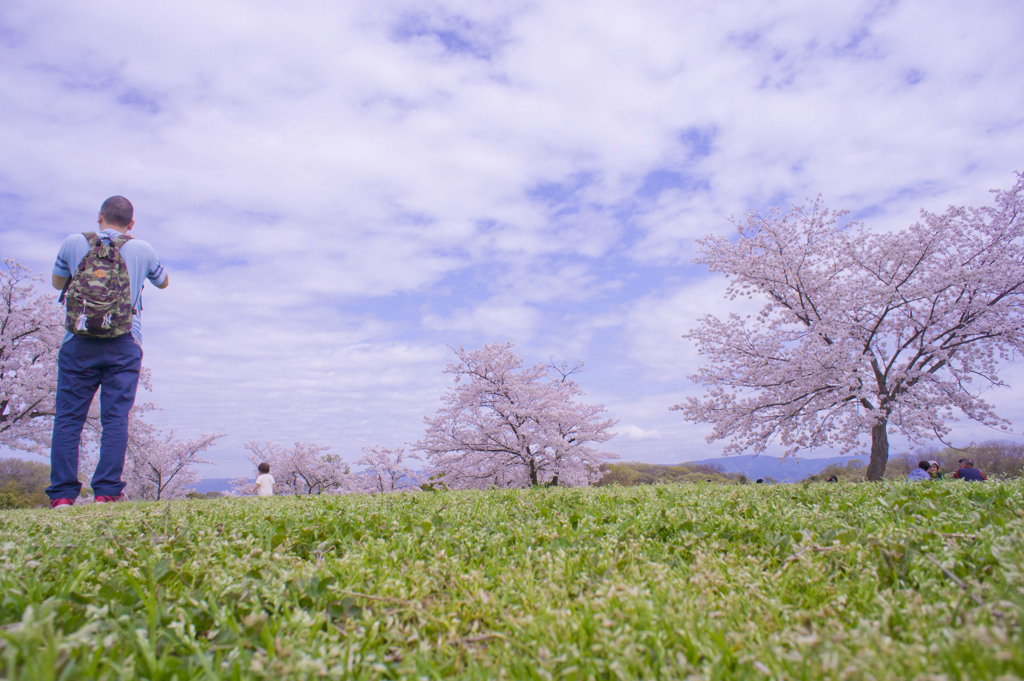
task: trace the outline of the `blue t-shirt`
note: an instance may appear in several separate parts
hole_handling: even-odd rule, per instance
[[[132,336],[141,345],[142,341],[141,322],[141,296],[145,278],[158,286],[166,279],[167,275],[150,244],[141,240],[133,238],[119,248],[129,274],[132,302],[134,312],[132,319]],[[90,249],[89,241],[82,233],[70,235],[64,240],[59,250],[52,273],[62,277],[69,277],[77,268],[79,263]],[[113,239],[121,234],[115,230],[105,229],[98,232],[99,236]],[[65,335],[64,342],[75,335],[69,332]]]

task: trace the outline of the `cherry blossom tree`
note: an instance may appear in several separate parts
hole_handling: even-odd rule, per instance
[[[870,435],[871,447],[867,478],[881,479],[888,459],[890,426],[913,441],[949,435],[948,422],[960,414],[995,428],[1009,429],[981,394],[992,386],[1002,386],[999,364],[1021,352],[1024,303],[1024,174],[1017,174],[1017,184],[1009,191],[994,191],[994,205],[982,207],[952,207],[940,215],[922,211],[921,221],[900,232],[872,233],[856,222],[841,224],[846,212],[828,212],[819,200],[809,207],[794,207],[788,214],[750,215],[738,225],[739,239],[704,238],[697,261],[730,278],[729,295],[765,299],[765,305],[755,317],[705,315],[687,335],[707,361],[692,378],[707,388],[706,394],[673,407],[695,422],[714,425],[708,440],[728,439],[727,453],[763,450],[776,441],[792,453],[805,448],[836,447],[848,452]]]
[[[174,432],[164,433],[147,422],[146,415],[155,410],[155,405],[148,403],[135,403],[130,414],[128,442],[122,475],[125,485],[124,493],[129,500],[154,500],[183,498],[199,479],[195,466],[212,462],[200,456],[205,451],[224,435],[219,433],[201,435],[189,440],[180,440]],[[98,461],[98,449],[101,429],[98,417],[95,424],[88,422],[84,430],[79,462],[79,478],[85,485],[89,484]],[[140,387],[150,391],[150,372],[143,367],[140,377]],[[93,408],[97,406],[98,400],[94,399]]]
[[[328,447],[310,443],[298,442],[290,449],[273,442],[259,442],[251,441],[244,444],[245,448],[250,452],[247,458],[253,465],[253,471],[263,461],[271,466],[270,474],[274,477],[278,493],[299,495],[304,494],[313,495],[328,492],[348,492],[351,484],[349,467],[341,457],[330,453]],[[250,479],[247,489],[241,490],[248,492],[252,484]]]
[[[64,334],[62,313],[55,296],[48,297],[38,292],[35,286],[40,281],[14,259],[6,258],[0,268],[0,445],[15,449],[43,454],[48,452],[52,428],[57,375],[57,356],[61,340]]]
[[[125,494],[131,500],[154,500],[182,498],[186,495],[190,486],[199,481],[195,465],[212,463],[200,456],[224,434],[205,434],[193,439],[183,440],[176,438],[173,431],[165,434],[144,421],[133,410],[123,476],[126,485]]]
[[[427,432],[415,448],[424,452],[433,466],[432,477],[448,486],[457,488],[518,487],[542,485],[584,486],[601,478],[600,464],[616,455],[596,450],[591,444],[610,440],[616,420],[604,418],[604,406],[580,404],[577,399],[584,393],[571,377],[581,369],[581,365],[538,365],[524,368],[522,360],[512,352],[512,343],[494,343],[472,352],[463,348],[453,349],[459,362],[449,364],[444,373],[453,374],[455,384],[442,397],[442,407],[434,418],[425,418]]]
[[[363,466],[365,470],[356,475],[352,476],[353,486],[356,490],[374,493],[418,489],[420,484],[420,475],[407,466],[407,459],[421,459],[417,454],[407,455],[404,448],[395,449],[378,446],[362,448],[363,456],[356,461],[356,465]]]

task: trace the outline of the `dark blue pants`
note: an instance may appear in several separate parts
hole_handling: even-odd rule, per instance
[[[128,439],[129,412],[134,404],[140,373],[142,350],[130,333],[113,339],[94,339],[75,336],[63,343],[58,355],[58,379],[54,423],[51,446],[51,485],[45,490],[50,499],[77,498],[82,486],[78,479],[78,470],[81,435],[95,392],[100,389],[101,426],[100,455],[91,486],[95,495],[119,496],[125,486],[121,479]]]

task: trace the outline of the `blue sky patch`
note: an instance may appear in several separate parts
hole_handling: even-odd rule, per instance
[[[483,31],[470,20],[459,16],[436,17],[423,14],[410,14],[403,18],[393,29],[393,38],[400,43],[424,38],[436,41],[447,54],[472,57],[489,61],[494,54],[495,46],[483,39]]]
[[[904,73],[904,82],[908,85],[916,85],[925,79],[925,74],[922,70],[916,69],[910,69]]]
[[[693,127],[683,130],[679,135],[680,140],[690,149],[690,159],[696,159],[703,158],[711,155],[718,131],[716,126],[706,126],[704,127]]]
[[[694,175],[685,171],[662,168],[651,171],[646,175],[643,182],[637,192],[638,197],[650,199],[655,198],[664,191],[675,190],[686,192],[705,192],[710,190],[709,178],[705,176]]]
[[[139,111],[143,113],[155,115],[161,112],[162,108],[155,98],[148,96],[140,90],[133,88],[127,88],[117,98],[118,103],[125,107]]]
[[[592,172],[582,171],[566,178],[563,182],[539,182],[526,189],[527,196],[534,200],[538,201],[550,206],[563,206],[576,200],[578,192],[583,188],[591,184],[595,180]]]

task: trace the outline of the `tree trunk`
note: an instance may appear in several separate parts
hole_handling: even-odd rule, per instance
[[[888,457],[888,451],[889,447],[887,435],[887,419],[874,425],[872,429],[872,441],[870,458],[867,470],[867,480],[872,481],[881,480],[885,471]]]

